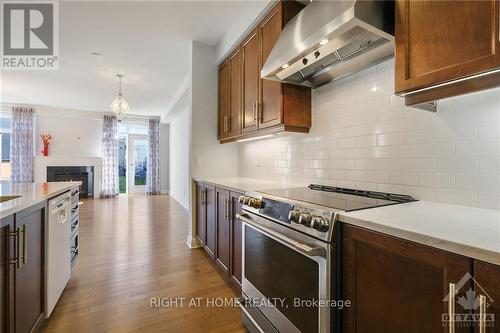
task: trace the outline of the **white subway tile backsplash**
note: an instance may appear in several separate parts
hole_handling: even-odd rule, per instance
[[[439,101],[437,113],[428,112],[405,106],[403,98],[394,95],[394,61],[390,60],[351,76],[313,90],[313,121],[310,133],[306,135],[281,136],[274,138],[238,144],[240,176],[282,180],[288,184],[299,185],[315,182],[345,187],[362,188],[388,192],[409,194],[419,199],[496,209],[500,209],[500,88]]]

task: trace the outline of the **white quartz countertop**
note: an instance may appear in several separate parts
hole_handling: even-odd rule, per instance
[[[194,180],[210,184],[223,187],[230,189],[241,192],[262,190],[269,189],[285,188],[287,186],[281,182],[265,180],[261,180],[253,178],[245,178],[236,177],[232,178],[199,178]]]
[[[9,216],[29,207],[56,196],[81,184],[81,182],[50,182],[48,183],[20,183],[16,184],[12,183],[0,183],[0,195],[3,196],[20,195],[19,198],[14,199],[0,203],[0,219]]]
[[[340,214],[340,221],[368,229],[419,243],[499,265],[500,265],[500,211],[423,201],[413,202],[350,212]]]

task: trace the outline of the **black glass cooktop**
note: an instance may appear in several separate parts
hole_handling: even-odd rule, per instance
[[[327,207],[343,211],[351,211],[413,201],[417,201],[410,196],[398,194],[361,190],[336,187],[312,184],[307,187],[290,188],[263,190],[259,192],[296,201],[305,202]]]

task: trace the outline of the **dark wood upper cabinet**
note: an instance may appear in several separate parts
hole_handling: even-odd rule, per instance
[[[282,121],[282,100],[281,102],[282,88],[283,84],[279,82],[268,80],[261,80],[262,84],[261,92],[262,98],[260,106],[259,125],[260,128],[264,128],[280,124]],[[259,26],[262,41],[261,46],[262,67],[265,63],[270,53],[282,30],[284,24],[282,15],[283,11],[283,4],[279,2],[267,15],[262,21]],[[259,71],[259,78],[260,76],[260,69]]]
[[[297,1],[279,1],[243,41],[241,45],[229,56],[229,93],[221,88],[218,94],[230,94],[230,125],[229,135],[220,135],[221,122],[225,108],[219,105],[219,138],[222,143],[236,140],[242,138],[251,137],[286,131],[307,133],[311,125],[311,88],[290,85],[279,82],[260,79],[260,72],[285,24],[305,6]],[[219,86],[223,86],[223,77],[224,63],[219,69]],[[227,99],[219,96],[219,104]]]
[[[477,284],[474,285],[475,296],[481,301],[482,296],[486,304],[482,315],[484,319],[482,325],[484,325],[484,331],[479,330],[479,324],[475,325],[474,333],[496,333],[500,332],[500,304],[499,306],[500,298],[500,267],[487,263],[476,260],[474,262],[474,277]],[[476,309],[476,314],[480,314],[481,306]]]
[[[243,195],[243,193],[234,192],[230,192],[231,221],[231,254],[230,277],[233,283],[237,288],[241,289],[242,277],[242,221],[236,218],[236,214],[242,214],[242,206],[239,201],[239,197]]]
[[[228,137],[233,137],[241,134],[241,122],[242,100],[242,91],[243,87],[242,74],[242,52],[240,47],[231,56],[229,59],[229,87],[230,85],[229,94],[229,130]]]
[[[217,237],[216,246],[216,262],[220,268],[224,271],[225,274],[229,275],[230,259],[230,227],[229,194],[228,190],[220,188],[216,188],[215,192],[216,210],[216,233]]]
[[[499,0],[471,1],[426,1],[396,0],[396,28],[395,32],[396,48],[395,66],[396,64],[395,87],[396,93],[411,93],[406,96],[407,105],[416,104],[475,91],[500,84],[498,74],[477,79],[471,79],[439,87],[432,86],[458,79],[467,77],[493,69],[500,65],[499,46]],[[430,89],[412,93],[414,91],[430,87]]]
[[[211,258],[214,258],[216,242],[216,238],[215,213],[215,187],[208,184],[204,184],[205,192],[205,208],[204,206],[206,216],[205,219],[205,240],[204,247],[207,252]]]
[[[230,80],[229,65],[229,61],[226,61],[220,66],[219,71],[219,80],[218,103],[219,110],[218,117],[218,126],[219,140],[229,137],[230,105]]]
[[[344,309],[343,316],[344,333],[370,333],[374,332],[397,333],[434,333],[448,333],[450,328],[443,325],[442,316],[448,314],[448,303],[444,301],[449,293],[449,283],[458,283],[466,273],[472,272],[472,263],[471,259],[454,254],[356,227],[344,225],[343,232],[343,299],[352,301],[352,306]],[[470,332],[469,328],[457,327],[455,327],[455,333]]]
[[[243,133],[246,133],[254,131],[258,129],[257,124],[259,105],[260,71],[260,49],[259,30],[255,29],[246,40],[242,43],[243,61],[243,114],[242,129]]]

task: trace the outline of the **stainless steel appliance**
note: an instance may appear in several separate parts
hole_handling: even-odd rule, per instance
[[[317,87],[363,69],[391,57],[394,52],[394,1],[366,0],[341,0],[317,1],[313,0],[285,26],[264,65],[261,72],[263,78],[276,80],[313,87]]]
[[[341,255],[340,248],[341,230],[336,220],[339,212],[349,211],[413,201],[412,197],[403,195],[314,185],[304,188],[279,189],[247,193],[239,199],[243,206],[243,213],[237,216],[243,223],[243,258],[242,301],[240,305],[244,323],[251,332],[335,332],[340,324],[334,304],[341,289],[340,273]]]

